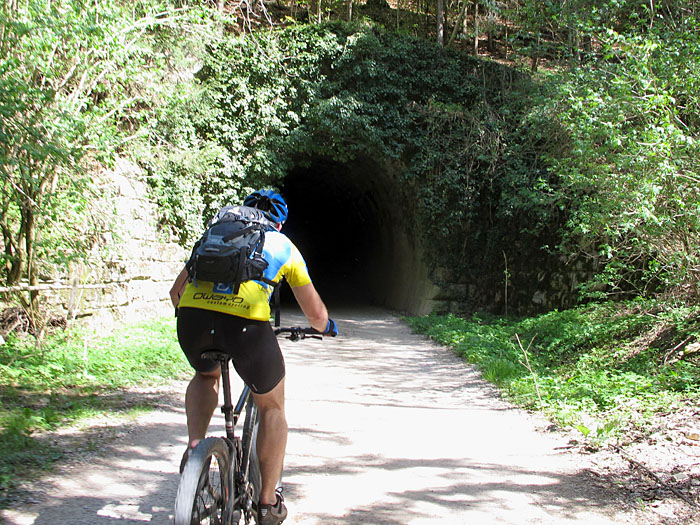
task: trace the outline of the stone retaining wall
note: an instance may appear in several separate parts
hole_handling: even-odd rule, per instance
[[[139,181],[139,167],[121,159],[114,169],[102,174],[107,183],[105,190],[105,209],[115,209],[116,218],[109,230],[104,232],[102,245],[84,262],[73,266],[69,275],[60,276],[53,281],[40,283],[40,292],[53,317],[77,321],[97,330],[109,328],[115,321],[131,322],[173,313],[168,293],[174,278],[182,268],[187,255],[186,250],[175,243],[164,238],[164,234],[158,231],[156,207],[147,197],[148,192],[145,184]]]

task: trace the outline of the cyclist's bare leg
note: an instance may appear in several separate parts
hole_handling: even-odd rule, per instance
[[[286,447],[288,428],[284,408],[284,378],[272,391],[265,394],[253,394],[259,411],[259,426],[257,440],[257,451],[262,481],[260,504],[276,504],[276,498],[275,490],[278,481],[281,477]]]
[[[218,404],[219,379],[221,372],[219,368],[211,372],[197,372],[189,384],[186,391],[185,404],[187,419],[189,446],[194,447],[200,440],[204,438],[212,416]]]

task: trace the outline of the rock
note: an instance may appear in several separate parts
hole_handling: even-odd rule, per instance
[[[673,479],[675,482],[680,483],[686,481],[689,477],[686,473],[682,472],[680,472],[672,475]]]

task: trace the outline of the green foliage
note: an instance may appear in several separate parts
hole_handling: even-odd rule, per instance
[[[177,378],[185,378],[190,368],[173,336],[174,324],[173,319],[163,319],[155,322],[121,327],[110,335],[104,336],[76,331],[61,333],[46,339],[44,347],[39,350],[33,341],[11,337],[5,345],[0,346],[0,456],[4,459],[0,464],[0,489],[5,489],[15,481],[14,473],[20,470],[26,473],[44,469],[61,456],[58,450],[46,445],[41,438],[41,431],[52,430],[73,421],[103,413],[123,413],[134,409],[133,403],[124,401],[119,393],[121,389],[135,385],[158,384]]]
[[[155,1],[150,10],[144,5],[143,23],[149,23],[147,31],[138,35],[140,45],[151,59],[150,64],[144,64],[130,80],[129,87],[139,94],[136,114],[129,117],[131,136],[119,153],[130,157],[143,168],[152,191],[151,196],[159,206],[160,214],[159,218],[164,230],[186,245],[201,233],[203,208],[206,200],[217,193],[217,188],[207,183],[217,177],[226,178],[226,158],[218,147],[206,139],[200,139],[196,133],[197,120],[204,118],[199,98],[200,90],[192,76],[201,60],[207,43],[218,38],[227,17],[206,6],[205,2],[182,6],[181,2]]]
[[[129,3],[33,0],[0,8],[0,145],[2,253],[0,263],[3,285],[59,275],[76,258],[84,257],[100,239],[102,214],[93,212],[100,179],[92,172],[96,162],[107,165],[116,153],[131,156],[144,168],[165,227],[187,245],[201,232],[203,219],[225,202],[237,201],[252,187],[278,184],[291,170],[319,160],[346,164],[369,157],[389,168],[401,187],[396,197],[409,212],[406,228],[422,237],[425,245],[439,245],[429,262],[448,269],[473,291],[465,301],[465,309],[504,300],[494,296],[506,273],[511,306],[532,305],[533,286],[548,286],[550,274],[562,274],[562,260],[593,276],[582,288],[590,298],[669,291],[688,297],[700,293],[698,166],[698,39],[693,2],[655,5],[641,0],[483,3],[490,31],[518,56],[548,60],[550,70],[531,77],[505,66],[371,26],[339,23],[309,24],[236,36],[228,33],[239,21],[235,12],[219,13],[208,4],[147,0]],[[36,292],[22,297],[25,306],[35,306]]]
[[[346,163],[369,158],[396,165],[401,192],[397,195],[414,214],[403,225],[442,247],[429,262],[434,265],[451,267],[459,275],[476,276],[502,263],[505,250],[517,275],[519,264],[538,254],[542,244],[557,244],[554,240],[541,241],[537,236],[555,231],[563,219],[552,198],[550,176],[538,158],[550,135],[549,126],[536,127],[527,121],[532,106],[544,97],[538,86],[511,69],[442,48],[418,39],[397,35],[371,27],[338,23],[294,27],[250,37],[227,38],[212,43],[198,76],[202,88],[183,123],[194,128],[193,144],[209,143],[218,154],[222,171],[193,172],[189,190],[199,189],[206,215],[228,199],[234,199],[249,187],[278,184],[292,169],[317,160]],[[163,186],[174,202],[183,197],[168,183]],[[485,290],[494,284],[486,280],[482,285]]]
[[[163,104],[170,89],[168,79],[172,68],[185,67],[187,60],[172,43],[175,36],[209,25],[200,8],[180,9],[163,0],[146,0],[130,3],[32,0],[27,2],[5,2],[0,9],[0,172],[0,230],[2,234],[0,261],[0,282],[13,286],[21,281],[33,286],[41,280],[65,275],[71,262],[86,258],[101,240],[102,233],[111,222],[109,206],[99,173],[101,167],[110,165],[125,144],[138,144],[151,115]],[[14,297],[30,314],[38,336],[43,332],[38,293],[35,289],[27,294],[19,293]]]
[[[597,66],[558,77],[558,94],[549,105],[551,114],[566,130],[570,143],[568,149],[550,160],[551,169],[558,175],[561,185],[557,193],[561,203],[572,210],[564,243],[564,250],[594,258],[602,264],[602,271],[588,285],[587,292],[647,294],[670,289],[697,296],[700,289],[700,256],[697,247],[697,234],[700,230],[700,212],[698,146],[699,132],[695,97],[690,95],[685,86],[697,84],[698,36],[692,33],[676,33],[672,39],[666,34],[651,34],[645,37],[610,35],[607,44],[610,60]]]
[[[222,162],[227,158],[222,149],[205,141],[198,140],[195,129],[197,108],[193,101],[191,86],[187,88],[178,88],[168,96],[169,103],[157,111],[153,121],[148,124],[150,139],[147,143],[137,145],[130,150],[132,155],[145,169],[152,196],[159,206],[160,221],[166,231],[173,233],[183,245],[190,244],[197,235],[201,234],[202,224],[202,214],[207,196],[218,194],[212,182],[218,173],[220,177],[226,169]]]
[[[104,35],[92,20],[81,19],[70,5],[37,1],[14,5],[5,2],[0,12],[0,107],[3,118],[0,127],[0,172],[2,176],[0,211],[0,223],[3,233],[2,277],[11,284],[27,273],[31,276],[39,271],[38,262],[49,263],[62,261],[74,248],[80,248],[80,237],[72,235],[66,243],[65,233],[74,228],[84,232],[85,191],[90,187],[88,178],[73,171],[83,154],[89,127],[93,122],[85,118],[83,110],[87,102],[83,85],[90,70],[88,64],[81,64],[82,55]],[[72,213],[64,220],[58,219],[67,206]],[[24,268],[29,261],[34,261],[34,268]],[[45,227],[45,236],[38,235]]]
[[[697,38],[691,6],[669,3],[658,6],[635,0],[612,2],[517,2],[506,5],[486,4],[487,12],[508,24],[509,49],[529,58],[546,58],[555,69],[531,79],[508,68],[440,48],[428,42],[361,25],[330,22],[236,36],[220,31],[234,19],[221,18],[208,34],[160,30],[149,49],[190,49],[204,64],[194,80],[155,91],[166,103],[148,105],[148,142],[131,150],[146,170],[166,223],[185,245],[200,233],[202,221],[224,202],[236,201],[253,186],[278,184],[290,170],[320,158],[346,164],[365,156],[398,166],[405,205],[415,212],[416,232],[442,247],[429,263],[450,268],[485,296],[501,286],[503,260],[507,266],[513,301],[528,302],[534,275],[561,271],[561,253],[593,276],[582,290],[592,298],[625,293],[648,294],[668,289],[696,295],[700,274],[696,244],[698,227],[697,166]]]
[[[195,81],[165,95],[167,102],[149,122],[149,144],[140,154],[166,222],[185,244],[198,234],[203,219],[223,203],[238,200],[250,187],[278,184],[292,169],[320,159],[347,164],[367,156],[395,166],[400,175],[401,195],[416,224],[410,225],[427,243],[442,246],[428,262],[451,270],[475,290],[464,307],[476,307],[502,285],[502,267],[507,266],[511,302],[531,305],[533,281],[562,273],[562,260],[593,277],[585,282],[582,291],[592,298],[671,291],[697,296],[700,265],[698,260],[697,127],[698,45],[692,6],[669,3],[658,6],[635,0],[611,2],[522,2],[484,7],[508,26],[509,49],[532,59],[547,59],[553,69],[531,78],[507,68],[374,27],[339,23],[297,25],[284,29],[236,37],[218,32],[196,48],[204,63]]]
[[[592,439],[607,438],[643,422],[650,414],[667,409],[672,403],[700,397],[700,374],[696,362],[681,359],[683,342],[700,340],[700,320],[692,308],[670,308],[654,302],[633,302],[624,305],[608,303],[555,312],[518,320],[476,315],[468,319],[453,316],[430,316],[407,319],[413,329],[449,346],[481,370],[485,378],[499,386],[519,405],[541,408],[560,423],[580,430]]]
[[[697,246],[700,211],[698,184],[698,43],[696,3],[651,3],[635,0],[611,2],[574,2],[559,3],[517,2],[501,13],[515,28],[509,33],[514,52],[533,59],[547,59],[553,71],[540,76],[548,96],[532,106],[527,121],[550,132],[550,143],[540,143],[540,165],[547,170],[546,193],[561,210],[568,210],[558,249],[571,258],[590,260],[587,265],[596,274],[581,287],[586,296],[595,298],[653,294],[665,291],[696,299],[700,291],[700,261]]]
[[[562,2],[539,2],[535,0],[524,0],[487,7],[498,16],[500,28],[510,24],[508,42],[515,54],[532,59],[545,59],[559,65],[579,66],[581,62],[598,56],[598,40],[610,32],[627,35],[639,35],[659,27],[678,29],[683,26],[693,28],[689,20],[696,12],[695,2],[665,2],[658,5],[642,0],[577,0]]]

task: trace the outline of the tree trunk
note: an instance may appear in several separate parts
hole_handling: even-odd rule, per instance
[[[464,0],[459,12],[459,14],[447,43],[447,46],[449,46],[453,43],[456,38],[459,28],[463,25],[465,20],[466,20],[469,3],[469,0]]]
[[[26,271],[29,287],[28,298],[21,293],[18,296],[22,306],[29,316],[34,337],[36,338],[37,345],[41,345],[41,339],[43,335],[43,322],[39,307],[39,291],[35,288],[38,283],[38,272],[36,266],[36,261],[34,256],[35,236],[35,218],[31,200],[27,199],[23,205],[21,211],[21,228],[24,232],[25,261]]]
[[[348,21],[350,22],[352,21],[353,9],[353,0],[348,0]]]
[[[538,33],[536,37],[536,46],[531,58],[531,69],[532,73],[537,72],[538,68],[539,56],[540,36],[538,31]]]
[[[5,284],[9,286],[15,285],[19,282],[22,272],[24,259],[23,252],[12,234],[3,217],[3,222],[2,227],[3,233],[4,251],[7,261],[5,269],[6,279]]]
[[[473,49],[473,53],[476,57],[479,53],[479,19],[478,0],[474,0],[474,32]]]
[[[494,53],[496,48],[494,30],[495,32],[495,22],[497,19],[497,14],[491,9],[487,8],[487,13],[486,17],[487,21],[487,48],[490,53]]]
[[[438,0],[437,5],[437,43],[442,47],[444,44],[444,21],[445,17],[444,8],[444,0]]]
[[[35,255],[36,234],[35,223],[35,215],[30,202],[22,212],[23,218],[23,222],[25,226],[25,242],[26,264],[28,283],[30,287],[34,287],[38,285],[38,270]],[[30,293],[30,304],[33,311],[38,312],[38,298],[39,292],[33,289]]]
[[[569,46],[571,51],[572,66],[576,67],[575,66],[582,61],[581,46],[578,29],[572,29],[569,33]]]

